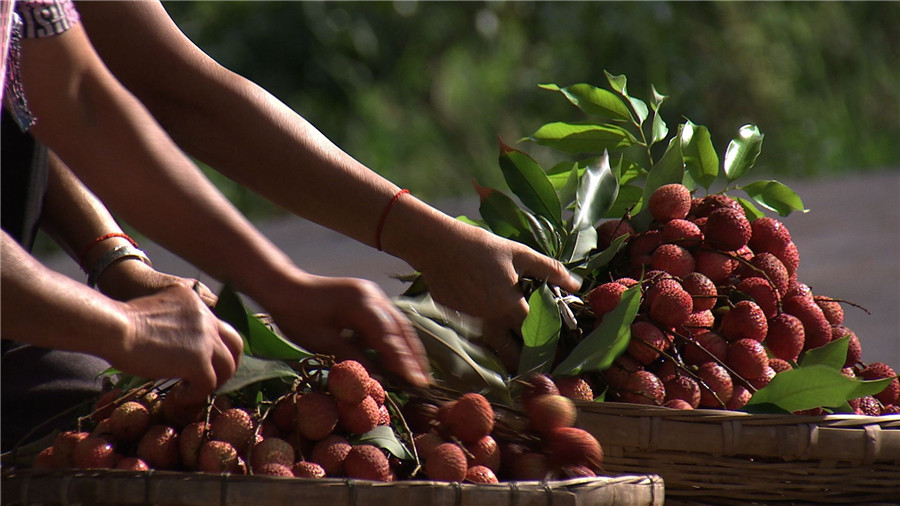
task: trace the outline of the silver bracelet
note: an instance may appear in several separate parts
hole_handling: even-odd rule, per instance
[[[122,245],[106,252],[95,262],[89,274],[87,281],[88,286],[93,288],[96,284],[99,278],[109,266],[118,261],[125,258],[134,258],[140,260],[152,268],[152,264],[145,252],[131,245]]]

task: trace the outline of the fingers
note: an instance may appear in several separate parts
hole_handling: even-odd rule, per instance
[[[482,339],[485,344],[501,362],[508,371],[516,371],[521,353],[521,346],[514,338],[509,326],[506,323],[495,320],[489,320],[485,319],[483,323],[483,334]]]
[[[383,359],[387,368],[401,376],[415,386],[425,387],[429,384],[427,359],[425,354],[424,347],[405,317],[392,305],[386,301],[372,305],[357,314],[356,325],[367,345],[379,352]]]
[[[515,268],[519,275],[532,277],[549,282],[549,283],[560,287],[570,292],[575,292],[579,290],[583,280],[578,276],[568,271],[562,263],[558,261],[540,254],[528,249],[517,253],[514,257]]]
[[[215,386],[216,389],[220,388],[225,382],[233,376],[240,364],[241,357],[243,350],[243,341],[240,336],[231,325],[217,318],[218,334],[220,341],[213,356],[213,367],[216,379]]]

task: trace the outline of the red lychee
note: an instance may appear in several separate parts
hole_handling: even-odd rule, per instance
[[[711,246],[718,249],[728,251],[737,250],[747,244],[750,238],[752,229],[750,224],[743,212],[730,208],[722,208],[714,211],[708,215],[706,224],[704,228],[704,241]]]
[[[678,374],[672,376],[663,383],[665,394],[664,400],[667,403],[672,400],[678,399],[687,403],[690,408],[698,408],[700,400],[700,387],[694,379],[684,374]]]
[[[546,479],[550,472],[550,462],[546,455],[537,452],[525,451],[511,462],[511,474],[514,479],[518,481],[542,481]]]
[[[351,404],[355,404],[361,401],[368,393],[369,373],[359,362],[352,360],[345,360],[335,364],[328,373],[328,390],[337,400]]]
[[[253,470],[255,475],[272,476],[276,476],[294,478],[295,476],[291,465],[287,465],[276,463],[267,463]]]
[[[387,394],[381,382],[374,378],[370,378],[367,391],[369,396],[371,396],[378,406],[383,406],[386,400]]]
[[[699,250],[694,253],[695,265],[695,270],[703,274],[717,285],[726,283],[731,275],[735,272],[739,264],[737,260],[728,255],[713,251]]]
[[[693,222],[683,219],[674,219],[665,223],[661,230],[661,238],[664,243],[676,244],[687,249],[692,249],[699,245],[703,239],[703,235],[699,227]]]
[[[780,295],[784,296],[788,291],[790,284],[790,275],[782,262],[774,254],[764,252],[756,255],[749,261],[753,268],[746,267],[747,273],[742,277],[763,277],[771,282],[773,286]]]
[[[629,342],[627,352],[640,363],[646,365],[651,363],[659,357],[661,351],[665,351],[669,347],[669,342],[664,333],[655,325],[646,321],[636,321],[630,326],[631,334],[631,338]]]
[[[349,441],[344,437],[337,435],[331,435],[319,441],[313,446],[309,460],[320,465],[324,470],[327,476],[341,476],[344,472],[344,461],[351,448]]]
[[[745,406],[752,396],[751,392],[741,385],[734,385],[732,396],[726,404],[726,409],[731,410],[737,410]]]
[[[173,469],[178,466],[180,453],[179,442],[179,434],[173,427],[164,425],[152,425],[146,432],[139,442],[137,447],[136,456],[146,462],[151,468],[164,470]]]
[[[75,448],[79,442],[91,436],[90,433],[82,431],[66,431],[57,435],[54,440],[53,444],[56,467],[62,469],[75,467],[74,456],[73,458]]]
[[[743,213],[743,209],[737,201],[723,194],[715,194],[713,195],[708,195],[701,200],[694,208],[693,212],[696,217],[700,218],[707,217],[714,211],[721,208],[730,208]]]
[[[691,198],[690,191],[683,185],[674,183],[661,186],[655,190],[651,195],[648,202],[648,206],[650,213],[654,220],[663,223],[673,219],[684,219],[688,214],[691,207]]]
[[[264,439],[253,446],[250,455],[250,463],[251,467],[254,471],[269,463],[275,463],[289,467],[295,462],[295,452],[293,446],[283,439],[275,437],[270,437]]]
[[[545,441],[549,452],[551,464],[555,466],[563,466],[578,465],[585,466],[595,471],[600,470],[603,460],[603,452],[601,446],[594,436],[583,429],[572,427],[562,427],[554,430],[548,435]]]
[[[718,359],[724,361],[727,354],[727,341],[720,335],[712,331],[701,331],[694,335],[692,340],[686,343],[683,350],[683,358],[687,364],[698,365]]]
[[[206,440],[208,427],[206,423],[201,421],[193,423],[188,425],[181,431],[179,439],[179,452],[182,464],[189,470],[193,470],[197,468],[200,449],[203,444]]]
[[[344,461],[344,469],[347,476],[353,478],[377,481],[389,481],[390,467],[388,460],[384,453],[378,448],[371,445],[364,444],[352,447],[348,453]]]
[[[766,337],[768,326],[764,312],[755,302],[744,300],[738,302],[729,310],[724,315],[721,321],[720,332],[728,341],[733,341],[747,338],[762,342]]]
[[[465,480],[467,468],[467,460],[465,454],[456,444],[450,443],[443,443],[430,452],[425,463],[425,473],[432,480],[439,481],[460,482]]]
[[[522,403],[524,408],[528,411],[531,400],[539,396],[547,394],[559,394],[558,388],[554,380],[548,375],[537,373],[533,373],[524,378],[522,381],[523,386],[522,391]]]
[[[238,469],[238,452],[230,443],[218,440],[212,440],[204,443],[201,447],[198,459],[198,470],[202,472],[215,473],[235,473]]]
[[[719,408],[723,408],[731,398],[733,390],[733,382],[727,370],[716,362],[708,362],[701,364],[698,368],[697,375],[701,381],[701,395],[700,406],[704,407]]]
[[[860,341],[854,332],[845,326],[840,325],[832,327],[832,341],[846,337],[848,338],[848,347],[847,358],[843,367],[852,367],[860,362],[862,353]]]
[[[814,296],[814,299],[818,306],[821,308],[826,319],[830,325],[835,326],[842,325],[844,317],[844,312],[842,307],[838,301],[829,297],[819,296]]]
[[[625,234],[634,235],[637,233],[628,220],[617,220],[608,220],[601,223],[597,228],[597,248],[601,250],[608,248],[613,240]]]
[[[312,440],[321,440],[333,432],[339,420],[339,412],[337,404],[333,397],[319,392],[309,392],[299,397],[297,401],[297,430],[306,438]]]
[[[798,318],[786,313],[782,313],[768,320],[768,329],[765,341],[765,345],[774,356],[780,359],[795,361],[804,347],[805,335],[803,324]]]
[[[804,349],[812,349],[820,347],[830,342],[832,331],[821,309],[814,301],[811,297],[798,296],[795,296],[784,299],[783,303],[783,312],[793,315],[802,322],[804,330]]]
[[[122,390],[121,388],[116,388],[103,393],[96,402],[94,406],[94,411],[91,417],[93,420],[98,421],[108,418],[116,406],[116,402],[121,394]]]
[[[466,393],[458,399],[447,415],[447,425],[453,435],[465,443],[473,442],[492,432],[494,425],[494,414],[493,409],[485,397],[477,393]]]
[[[654,374],[648,371],[638,371],[630,376],[620,394],[624,402],[654,405],[661,405],[665,399],[665,389],[662,381]]]
[[[426,432],[430,429],[434,422],[438,409],[436,405],[431,403],[415,399],[413,399],[403,406],[402,411],[403,416],[410,430],[414,433],[419,433]]]
[[[752,299],[762,310],[766,318],[772,318],[778,313],[778,295],[772,285],[765,279],[761,277],[748,277],[741,280],[735,285],[735,289],[751,297]]]
[[[266,419],[272,421],[282,433],[288,433],[293,432],[296,428],[296,402],[298,395],[292,392],[276,402],[269,411]]]
[[[715,318],[711,310],[704,310],[702,311],[692,312],[682,326],[688,335],[694,336],[701,332],[711,330],[713,327],[715,322]]]
[[[436,433],[432,432],[426,432],[415,436],[413,441],[417,453],[420,459],[425,459],[430,451],[446,441]]]
[[[573,400],[588,401],[593,401],[594,397],[593,390],[589,382],[582,376],[571,376],[556,379],[556,384],[559,391],[559,395],[566,397]]]
[[[599,317],[615,309],[621,300],[622,293],[626,290],[625,286],[616,282],[608,282],[597,286],[590,291],[585,297],[586,301],[590,306],[594,313]]]
[[[668,327],[675,327],[684,323],[692,312],[693,302],[691,295],[681,288],[675,288],[658,293],[650,307],[650,317],[657,322]]]
[[[865,380],[874,380],[886,378],[894,378],[884,390],[874,395],[883,405],[889,405],[896,404],[900,395],[900,380],[897,379],[897,375],[893,369],[887,364],[882,362],[872,362],[859,373],[860,377]]]
[[[718,292],[715,284],[706,276],[699,272],[693,272],[683,277],[682,284],[683,289],[691,295],[693,304],[692,308],[692,312],[696,312],[706,310],[711,310],[715,305],[717,301]]]
[[[240,455],[244,454],[250,444],[254,431],[254,424],[249,412],[239,408],[231,408],[218,415],[210,424],[210,435],[211,439],[228,442],[237,450]]]
[[[129,401],[120,405],[113,410],[109,419],[109,427],[111,432],[116,439],[125,442],[129,442],[138,440],[150,426],[150,413],[144,405],[135,401]]]
[[[134,457],[125,457],[118,461],[115,466],[115,469],[133,471],[149,471],[150,467],[142,460],[138,458]]]
[[[790,233],[783,223],[771,217],[761,217],[751,222],[752,234],[748,244],[753,251],[757,253],[782,251],[792,240]]]
[[[337,404],[338,408],[340,423],[348,432],[355,434],[364,434],[372,430],[377,426],[380,419],[380,412],[377,404],[370,396],[366,395],[361,401],[352,404],[339,401]]]
[[[94,436],[90,436],[80,441],[75,445],[73,453],[73,461],[76,467],[82,469],[100,468],[105,469],[114,468],[117,458],[114,447],[105,439]]]
[[[675,244],[662,244],[655,249],[651,256],[651,267],[654,269],[662,270],[678,278],[683,278],[695,270],[695,262],[693,256],[687,249]]]
[[[472,457],[467,461],[470,468],[474,466],[484,466],[495,472],[499,472],[501,460],[501,455],[499,447],[495,439],[491,436],[486,436],[473,443],[469,443],[465,445],[466,450]]]
[[[577,411],[574,404],[571,399],[560,395],[547,394],[538,397],[532,400],[531,404],[531,408],[528,412],[531,428],[537,432],[545,435],[555,428],[572,426],[576,420]]]
[[[734,371],[746,380],[755,379],[763,376],[768,365],[768,357],[765,350],[760,342],[754,339],[744,338],[731,342],[728,347],[726,364]]]
[[[297,461],[292,467],[292,471],[295,478],[305,478],[320,479],[325,477],[326,473],[322,466],[313,462],[303,461]]]
[[[495,474],[491,469],[484,466],[477,465],[468,468],[466,475],[465,480],[472,483],[485,484],[494,484],[499,482]]]

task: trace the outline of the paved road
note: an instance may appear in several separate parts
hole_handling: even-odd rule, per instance
[[[900,371],[900,169],[866,175],[817,180],[781,180],[798,192],[810,212],[805,214],[796,213],[784,220],[798,246],[801,258],[799,277],[819,294],[847,300],[866,308],[871,314],[845,305],[845,324],[856,332],[862,341],[864,362],[883,361]],[[281,217],[258,225],[264,234],[288,253],[298,265],[315,274],[361,277],[375,281],[391,296],[402,292],[404,285],[390,277],[394,274],[411,272],[405,263],[326,229],[293,217]],[[200,278],[215,291],[220,285],[197,269],[173,256],[156,244],[143,244],[156,266],[164,271]],[[452,215],[465,214],[478,217],[476,200],[440,202],[437,207]],[[83,277],[77,267],[62,254],[45,259],[46,264],[79,280]]]

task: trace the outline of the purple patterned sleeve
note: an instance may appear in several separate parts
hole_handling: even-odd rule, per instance
[[[15,2],[16,10],[24,24],[23,36],[27,38],[36,38],[57,35],[66,31],[79,22],[80,18],[72,0],[18,0]]]

